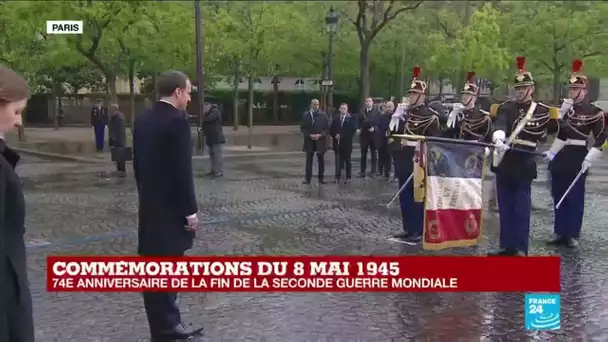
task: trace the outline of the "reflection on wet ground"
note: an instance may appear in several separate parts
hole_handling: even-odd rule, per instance
[[[562,279],[562,330],[551,333],[529,333],[524,330],[524,294],[415,294],[403,293],[381,294],[226,294],[216,293],[184,294],[179,299],[186,320],[205,323],[207,329],[203,340],[216,341],[466,341],[489,340],[493,341],[548,340],[603,341],[608,339],[608,292],[606,282],[608,271],[608,230],[606,226],[608,197],[606,167],[598,166],[589,177],[585,226],[581,249],[574,251],[547,249],[542,243],[551,233],[552,216],[549,193],[543,181],[535,185],[533,197],[537,209],[533,212],[531,253],[538,255],[560,254],[563,258]],[[204,223],[191,254],[312,254],[375,254],[398,255],[421,254],[483,254],[497,243],[497,217],[488,211],[483,242],[476,248],[427,253],[415,248],[387,241],[386,236],[400,228],[399,210],[384,208],[398,186],[381,180],[358,180],[349,185],[301,186],[302,160],[296,157],[228,161],[224,179],[197,178],[196,183]],[[117,179],[110,176],[112,167],[51,162],[25,157],[19,171],[23,177],[28,207],[26,235],[38,341],[133,341],[147,339],[147,325],[140,296],[136,294],[50,294],[45,291],[45,256],[52,254],[126,254],[136,252],[136,194],[133,178]],[[199,173],[206,171],[206,161],[194,160]],[[547,180],[543,171],[538,179]]]

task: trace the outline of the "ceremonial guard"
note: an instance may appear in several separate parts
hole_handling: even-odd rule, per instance
[[[421,241],[424,219],[424,201],[417,201],[414,196],[414,183],[410,177],[414,171],[414,163],[415,149],[417,142],[399,138],[392,135],[397,134],[432,136],[441,136],[440,119],[436,111],[430,109],[425,104],[427,85],[420,77],[421,70],[418,66],[413,69],[413,80],[408,91],[409,98],[407,104],[402,103],[392,117],[389,126],[389,142],[395,166],[395,176],[399,181],[399,200],[401,208],[403,232],[393,236],[397,239],[411,243],[417,243]]]
[[[564,245],[574,249],[577,245],[581,230],[584,210],[585,184],[588,168],[602,156],[602,146],[606,140],[606,127],[602,109],[590,103],[587,97],[588,78],[581,73],[583,62],[576,59],[572,64],[572,74],[569,80],[569,97],[564,100],[560,109],[560,117],[557,136],[549,150],[545,153],[545,159],[550,161],[551,189],[553,200],[555,206],[554,229],[555,237],[547,243],[551,245]],[[588,149],[588,138],[591,134],[595,140],[592,147]],[[563,201],[557,206],[563,196]],[[572,183],[572,188],[567,192]]]
[[[467,80],[461,92],[461,103],[455,103],[449,116],[448,123],[448,127],[453,127],[457,128],[457,139],[478,141],[481,142],[491,142],[492,134],[492,119],[489,112],[482,110],[476,103],[479,91],[479,87],[473,82],[474,72],[467,73]]]
[[[550,107],[533,101],[532,96],[535,89],[534,81],[531,73],[525,70],[525,57],[517,57],[517,72],[514,79],[514,84],[516,95],[516,100],[503,103],[499,106],[492,139],[496,147],[494,152],[492,170],[496,175],[497,191],[500,220],[500,251],[489,254],[507,256],[528,255],[531,203],[531,185],[533,180],[537,178],[537,166],[534,153],[540,141],[546,136],[551,120]],[[510,146],[516,147],[518,150],[510,150]],[[532,152],[527,154],[524,150]]]

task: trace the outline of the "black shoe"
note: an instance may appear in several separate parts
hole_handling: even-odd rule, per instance
[[[344,182],[344,184],[347,184],[351,182],[351,179],[350,178],[346,178]]]
[[[340,182],[340,177],[336,177],[335,179],[335,183],[339,184]]]
[[[378,172],[377,173],[376,171],[375,176],[380,177],[384,176],[382,175],[384,174],[380,171]]]
[[[364,178],[366,177],[365,173],[361,172],[357,174],[357,178]]]
[[[319,179],[318,182],[320,184],[326,184],[326,183],[323,179]]]
[[[204,174],[204,176],[213,176],[215,173],[212,171],[209,172]]]
[[[223,177],[223,172],[216,172],[212,174],[212,177],[217,178]]]
[[[311,181],[310,180],[306,180],[301,183],[305,185],[310,185],[311,183]]]
[[[577,248],[579,244],[577,239],[573,238],[570,238],[566,239],[565,245],[569,248],[575,249],[576,248]]]
[[[422,236],[418,234],[412,234],[407,238],[405,240],[406,242],[413,243],[417,243],[421,242],[422,238]]]
[[[411,235],[411,233],[409,232],[404,232],[400,233],[393,235],[393,238],[398,239],[406,239],[410,237]]]
[[[204,327],[195,328],[189,325],[181,323],[174,327],[174,328],[158,332],[159,333],[152,334],[152,341],[158,342],[163,341],[173,341],[187,339],[197,336],[201,335]]]
[[[390,174],[384,174],[383,176],[385,180],[388,180],[386,181],[390,180]]]
[[[516,251],[503,249],[498,250],[500,251],[489,252],[488,255],[489,256],[513,256],[520,255],[520,253]]]
[[[546,242],[547,245],[555,246],[562,245],[566,245],[568,241],[568,239],[558,235],[557,234],[554,238]]]

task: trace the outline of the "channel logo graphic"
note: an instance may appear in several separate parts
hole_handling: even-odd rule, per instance
[[[47,34],[83,34],[83,21],[58,20],[50,20],[46,22]]]
[[[561,296],[558,294],[525,294],[525,329],[530,330],[544,331],[551,330],[556,330],[561,328],[561,310],[560,306]]]

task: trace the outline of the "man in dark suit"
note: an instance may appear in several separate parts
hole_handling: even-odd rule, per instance
[[[324,155],[327,150],[328,146],[327,136],[330,128],[329,119],[326,113],[319,109],[319,100],[313,99],[309,110],[302,115],[301,131],[304,136],[303,150],[306,154],[305,177],[303,184],[310,184],[312,176],[313,157],[315,153],[317,154],[318,168],[318,178],[319,184],[325,184],[324,179]]]
[[[390,178],[390,174],[392,161],[388,140],[389,130],[389,125],[393,114],[395,110],[394,102],[388,100],[384,105],[384,111],[381,116],[379,122],[380,145],[378,147],[378,176],[384,176],[384,178],[388,180]]]
[[[361,151],[360,172],[357,177],[365,178],[366,172],[367,153],[370,152],[371,158],[371,173],[372,177],[376,173],[377,161],[377,149],[380,142],[379,139],[380,138],[378,124],[379,124],[380,114],[378,110],[373,107],[374,103],[372,98],[367,98],[365,102],[365,108],[359,115],[359,123],[358,125],[360,132],[359,140]]]
[[[208,174],[209,176],[218,177],[223,177],[222,158],[222,146],[225,142],[222,125],[222,113],[217,105],[209,103],[205,103],[204,108],[202,129],[204,134],[206,144],[209,148],[210,161],[211,165],[211,170]]]
[[[26,251],[24,238],[25,224],[25,203],[21,181],[14,169],[20,159],[19,155],[5,144],[4,134],[21,126],[22,122],[21,114],[25,108],[30,95],[29,87],[23,78],[8,68],[0,67],[0,341],[34,342],[35,338],[33,323],[32,301],[27,276],[27,270]]]
[[[351,181],[351,159],[353,140],[357,128],[356,123],[356,119],[351,116],[348,112],[348,106],[346,103],[342,103],[339,109],[340,115],[333,118],[330,129],[330,134],[333,140],[333,149],[335,153],[336,163],[336,172],[335,170],[336,183],[339,183],[341,178],[341,170],[345,168],[346,175],[345,184]]]
[[[102,100],[99,100],[98,104],[92,108],[91,113],[91,124],[94,129],[95,139],[96,146],[97,152],[102,152],[104,148],[105,136],[105,129],[108,122],[108,118],[106,110],[103,106]]]
[[[110,117],[108,122],[109,144],[112,149],[117,149],[121,150],[116,161],[117,171],[116,175],[119,177],[126,177],[126,161],[124,149],[127,145],[126,132],[126,120],[123,114],[120,110],[118,104],[112,104],[110,107]]]
[[[158,88],[161,99],[137,118],[134,127],[134,159],[133,163],[139,198],[139,219],[138,252],[141,256],[164,256],[179,257],[192,247],[198,224],[197,213],[198,209],[193,179],[192,164],[192,140],[190,126],[184,112],[190,99],[191,83],[186,75],[178,71],[167,71],[158,76]],[[182,323],[179,309],[176,304],[177,293],[147,292],[143,294],[145,307],[153,340],[182,339],[197,335],[202,331],[202,327],[194,327]]]

